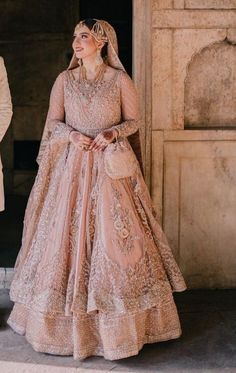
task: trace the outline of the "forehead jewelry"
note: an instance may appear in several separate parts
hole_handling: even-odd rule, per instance
[[[92,35],[99,41],[107,42],[108,40],[108,39],[102,26],[99,21],[96,21],[96,22],[93,26],[91,30]]]
[[[90,32],[94,38],[98,41],[108,42],[108,39],[106,35],[103,27],[99,21],[96,21],[91,30],[90,31]],[[77,27],[79,28],[85,25],[83,20],[81,21],[80,21]]]

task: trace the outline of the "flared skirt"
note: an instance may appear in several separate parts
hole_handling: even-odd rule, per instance
[[[116,180],[109,178],[104,169],[103,152],[89,152],[77,149],[72,144],[59,148],[48,147],[44,153],[34,185],[30,195],[25,215],[22,245],[16,261],[14,277],[11,285],[10,294],[11,299],[15,304],[7,322],[17,332],[25,336],[36,351],[65,355],[73,355],[75,359],[81,359],[93,355],[99,355],[111,360],[123,358],[137,354],[144,344],[177,338],[181,335],[181,328],[177,311],[173,298],[173,292],[186,290],[186,284],[169,246],[166,237],[157,221],[149,193],[140,170],[131,177]]]

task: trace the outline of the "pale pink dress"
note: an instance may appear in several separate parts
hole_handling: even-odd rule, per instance
[[[80,84],[73,75],[72,71],[64,71],[58,77],[52,90],[48,118],[52,131],[49,141],[45,143],[38,173],[26,208],[22,246],[15,265],[15,272],[10,291],[10,297],[15,303],[7,323],[17,332],[24,335],[36,351],[65,355],[73,355],[76,360],[93,355],[99,355],[111,360],[123,358],[137,354],[144,344],[178,338],[181,334],[181,327],[172,292],[186,290],[186,285],[166,240],[165,236],[156,219],[149,193],[140,170],[132,177],[114,180],[104,172],[103,152],[89,152],[76,148],[69,140],[70,131],[74,129],[94,138],[103,129],[117,126],[124,138],[138,130],[139,122],[136,92],[132,80],[125,72],[115,69],[112,78],[105,80],[88,106],[80,91]]]

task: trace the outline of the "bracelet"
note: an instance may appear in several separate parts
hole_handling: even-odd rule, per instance
[[[115,140],[116,138],[116,141],[119,136],[119,130],[116,128],[113,129],[116,131]]]
[[[71,137],[73,133],[76,133],[76,131],[72,130],[69,135],[69,141],[72,142],[72,141]]]

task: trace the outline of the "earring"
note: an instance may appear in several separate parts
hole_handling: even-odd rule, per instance
[[[97,55],[95,59],[96,65],[98,65],[98,66],[102,64],[103,63],[103,59],[100,52],[100,49],[97,49]]]

